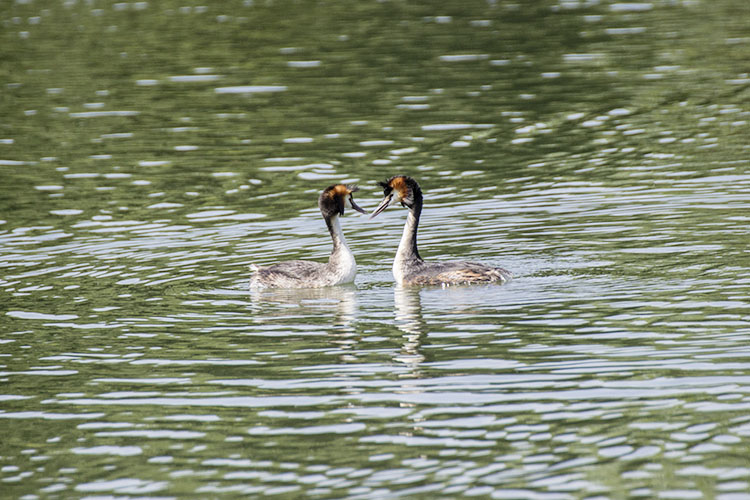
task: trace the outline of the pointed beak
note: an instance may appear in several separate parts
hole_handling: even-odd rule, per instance
[[[362,208],[355,203],[353,197],[350,196],[349,199],[350,204],[353,209],[363,214],[365,214],[368,212]]]
[[[387,208],[390,204],[393,198],[393,194],[391,193],[386,196],[381,202],[377,208],[373,211],[369,218],[371,219],[375,217]]]

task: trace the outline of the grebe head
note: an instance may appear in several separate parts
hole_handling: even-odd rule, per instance
[[[345,206],[351,208],[364,214],[368,213],[354,202],[352,194],[360,189],[355,185],[336,184],[330,186],[323,191],[319,198],[319,205],[321,212],[326,219],[330,218],[336,215],[344,215]]]
[[[422,192],[417,182],[413,178],[406,176],[394,176],[386,181],[378,183],[383,187],[384,193],[384,198],[379,205],[370,216],[371,219],[383,211],[389,206],[395,203],[400,202],[402,206],[411,210],[422,205]]]

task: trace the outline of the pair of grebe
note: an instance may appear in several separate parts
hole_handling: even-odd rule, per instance
[[[391,205],[399,203],[409,211],[404,229],[392,267],[394,278],[399,285],[444,285],[482,283],[502,283],[510,280],[512,276],[510,272],[502,268],[464,261],[426,262],[420,257],[417,247],[417,229],[423,205],[423,197],[419,185],[413,178],[406,176],[395,176],[380,184],[384,191],[384,198],[369,218],[375,217]],[[347,206],[362,213],[367,212],[355,204],[352,194],[359,189],[352,185],[335,184],[325,189],[319,197],[319,206],[333,241],[333,250],[327,263],[294,260],[263,267],[252,266],[255,271],[250,283],[251,288],[279,287],[288,288],[313,288],[353,282],[356,272],[356,264],[354,256],[347,244],[339,220]]]

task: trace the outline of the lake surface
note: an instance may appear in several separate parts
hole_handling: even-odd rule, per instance
[[[279,498],[750,499],[750,5],[745,0],[618,2],[600,0],[424,2],[263,1],[185,2],[13,1],[0,4],[0,490],[2,498]],[[341,223],[360,266],[355,284],[318,290],[249,292],[249,265],[299,258],[325,261],[331,246],[316,204],[320,190],[337,181],[358,183],[357,203],[371,211],[383,196],[376,182],[397,174],[413,175],[426,193],[419,247],[425,259],[467,259],[506,267],[516,278],[505,286],[397,289],[390,268],[407,211],[394,207],[373,220],[348,211]]]

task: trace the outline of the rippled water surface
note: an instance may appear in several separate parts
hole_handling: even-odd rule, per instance
[[[617,2],[602,0],[519,2],[315,2],[311,1],[137,2],[16,0],[0,3],[0,490],[3,498],[234,498],[238,497],[592,499],[597,498],[750,499],[750,236],[750,5],[744,0]],[[397,173],[415,176],[426,193],[419,248],[426,259],[466,258],[509,268],[516,280],[503,286],[400,289],[394,286],[390,268],[406,212],[393,207],[374,220],[348,212],[341,221],[360,268],[354,285],[314,290],[248,292],[249,266],[296,258],[325,260],[331,244],[316,205],[318,192],[333,182],[357,182],[359,205],[372,210],[383,194],[375,183]]]

